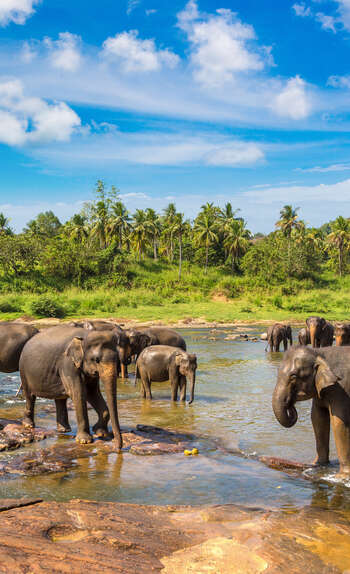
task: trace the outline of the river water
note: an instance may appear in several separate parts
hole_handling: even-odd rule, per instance
[[[257,455],[277,456],[303,462],[311,462],[316,454],[310,418],[311,401],[297,404],[299,419],[295,427],[285,430],[276,421],[271,408],[271,398],[282,353],[265,353],[265,343],[240,340],[225,340],[232,329],[220,329],[212,332],[208,329],[187,329],[182,332],[186,339],[190,351],[197,354],[198,366],[195,399],[193,405],[170,402],[170,387],[168,383],[152,384],[153,402],[142,399],[132,377],[125,383],[118,382],[119,415],[122,427],[143,424],[169,428],[176,431],[188,432],[197,436],[198,456],[186,457],[182,453],[157,456],[137,456],[127,452],[120,455],[112,453],[79,460],[77,467],[66,472],[41,476],[0,479],[0,497],[36,496],[49,500],[66,500],[76,498],[148,504],[212,504],[231,503],[271,508],[293,509],[310,504],[331,508],[350,509],[350,487],[335,481],[336,464],[320,472],[315,480],[292,476],[269,468],[256,459]],[[0,417],[18,416],[24,408],[23,399],[13,397],[19,385],[19,375],[0,374]],[[55,428],[54,414],[41,413],[41,408],[46,401],[38,399],[36,409],[37,425]],[[264,327],[257,325],[246,330],[251,338],[265,331]],[[42,448],[56,439],[49,439],[32,448]],[[16,454],[0,454],[0,461]],[[332,459],[336,458],[333,442],[331,448]],[[74,413],[70,413],[71,422],[74,427]],[[237,454],[237,448],[245,454]]]

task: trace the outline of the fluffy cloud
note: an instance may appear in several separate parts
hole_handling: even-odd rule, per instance
[[[308,116],[311,110],[311,105],[305,87],[305,82],[298,75],[294,78],[289,79],[286,85],[278,95],[274,99],[272,108],[276,111],[278,115],[296,120],[304,119]]]
[[[0,82],[0,142],[10,145],[23,145],[31,142],[68,141],[73,132],[81,123],[80,119],[74,111],[63,102],[57,102],[50,104],[39,98],[29,97],[24,94],[22,83],[17,80]]]
[[[338,4],[338,8],[339,18],[343,26],[346,30],[350,30],[350,0],[335,0]]]
[[[138,31],[134,30],[129,32],[124,32],[113,37],[107,38],[103,45],[103,53],[110,59],[119,62],[123,70],[127,72],[150,72],[160,70],[163,65],[170,68],[174,68],[179,63],[179,57],[174,53],[168,49],[158,50],[153,39],[149,39],[143,40],[138,37]]]
[[[293,5],[292,8],[297,16],[304,17],[308,17],[312,15],[312,11],[311,11],[310,7],[306,7],[304,3],[299,4],[297,3]]]
[[[34,6],[38,4],[39,0],[0,0],[0,26],[5,26],[11,22],[18,24],[24,24],[29,17],[34,13]]]
[[[209,165],[224,167],[242,167],[252,165],[264,159],[264,154],[261,148],[257,145],[253,143],[248,143],[234,142],[224,147],[220,147],[209,153],[206,159],[206,163]]]
[[[252,43],[256,38],[253,26],[242,23],[234,12],[227,9],[218,9],[215,15],[203,15],[199,13],[198,6],[196,0],[190,0],[183,11],[178,14],[178,26],[186,33],[191,44],[191,60],[195,77],[200,83],[208,85],[219,85],[233,79],[236,73],[257,71],[263,69],[264,65],[263,50],[259,51]]]
[[[55,68],[70,72],[74,72],[80,67],[81,59],[80,48],[81,38],[78,36],[67,32],[59,34],[58,40],[54,41],[48,37],[43,41],[49,50],[49,56],[51,63]]]

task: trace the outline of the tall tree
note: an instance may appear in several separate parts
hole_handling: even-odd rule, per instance
[[[205,246],[205,273],[207,273],[209,257],[209,249],[212,244],[218,241],[218,222],[219,208],[215,207],[212,203],[208,203],[201,207],[201,211],[197,217],[194,224],[194,235],[195,243],[199,246]]]
[[[104,181],[98,180],[96,186],[95,193],[97,197],[96,201],[92,203],[92,226],[91,233],[92,237],[97,239],[101,248],[105,249],[107,245],[107,238],[109,219],[109,215],[110,199],[107,194],[105,188]]]
[[[138,258],[139,262],[141,261],[145,248],[150,237],[150,230],[149,223],[147,220],[146,212],[141,209],[137,209],[133,217],[133,221],[131,235],[131,239],[134,246],[138,254]]]
[[[339,216],[335,221],[331,223],[331,232],[328,236],[327,241],[330,246],[335,247],[338,253],[338,272],[341,277],[344,271],[344,257],[349,248],[350,242],[350,221],[341,216]]]
[[[148,228],[148,232],[152,240],[153,246],[154,261],[158,259],[158,242],[161,232],[161,225],[160,218],[153,208],[148,208],[146,211],[146,219]]]
[[[233,272],[238,266],[238,260],[247,250],[249,246],[249,240],[251,235],[243,219],[233,219],[225,225],[224,233],[225,237],[224,242],[225,247],[229,256],[231,256],[231,266]]]
[[[10,221],[1,211],[0,213],[0,235],[12,235],[13,233],[11,228],[10,227]]]
[[[89,234],[89,230],[87,225],[87,221],[85,216],[81,214],[75,214],[67,223],[65,228],[67,233],[68,237],[78,244],[83,244],[86,240]]]
[[[118,241],[119,247],[122,249],[123,243],[127,241],[128,235],[131,228],[131,219],[129,213],[124,204],[120,201],[115,201],[117,202],[112,203],[110,210],[111,212],[108,225],[108,237],[118,236]]]
[[[183,237],[190,229],[190,225],[188,221],[184,220],[184,214],[180,213],[177,213],[173,225],[173,229],[174,237],[178,237],[179,247],[179,281],[181,278],[182,272],[183,250]]]
[[[167,249],[169,258],[172,263],[174,255],[173,232],[173,227],[177,213],[175,203],[169,203],[167,207],[164,209],[163,224],[163,235],[167,244]]]
[[[294,208],[290,205],[285,205],[280,212],[280,219],[276,223],[276,227],[280,229],[287,238],[291,238],[292,229],[300,227],[301,223],[298,219],[298,212],[300,208]]]
[[[39,213],[37,217],[29,222],[24,230],[26,234],[39,237],[43,239],[55,237],[60,232],[62,225],[60,221],[56,215],[50,210],[45,212]]]

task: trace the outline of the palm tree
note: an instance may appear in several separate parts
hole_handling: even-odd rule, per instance
[[[286,237],[290,238],[293,228],[299,228],[301,224],[298,220],[298,216],[297,212],[299,211],[300,207],[293,209],[292,205],[285,205],[280,212],[280,219],[276,223],[276,227],[279,228]]]
[[[173,227],[177,212],[176,211],[176,207],[175,203],[169,203],[167,207],[164,209],[163,224],[163,235],[166,241],[169,242],[167,248],[169,258],[172,263],[173,260],[174,249],[173,240]]]
[[[238,262],[239,257],[243,255],[248,248],[249,244],[249,240],[251,236],[250,231],[246,227],[245,221],[241,219],[233,219],[228,223],[226,224],[224,232],[225,236],[224,240],[224,244],[226,251],[231,258],[231,262],[232,272],[233,272]]]
[[[217,219],[218,213],[218,209],[212,204],[208,203],[202,207],[202,210],[197,217],[194,224],[194,231],[195,243],[199,246],[205,246],[205,251],[206,255],[205,260],[205,273],[207,272],[209,255],[209,248],[211,244],[218,241],[218,223]]]
[[[177,213],[175,219],[173,226],[173,231],[174,237],[177,237],[179,242],[179,281],[181,278],[182,271],[183,249],[183,235],[190,230],[190,226],[189,222],[184,220],[184,214],[180,213]]]
[[[150,230],[149,223],[147,220],[146,212],[141,209],[137,209],[133,217],[133,222],[131,234],[131,239],[133,243],[138,254],[139,263],[142,258],[143,252],[146,246],[147,242],[150,237]]]
[[[349,249],[350,239],[350,221],[341,216],[339,216],[335,221],[331,223],[331,232],[327,238],[327,242],[338,250],[338,267],[339,275],[342,276],[344,269],[344,256],[345,252]]]
[[[235,220],[237,214],[240,210],[241,209],[233,210],[232,205],[230,202],[226,202],[224,209],[220,209],[220,213],[219,215],[222,225],[222,231],[221,236],[223,240],[225,236],[224,231],[226,227],[231,225],[231,222]],[[224,245],[224,249],[225,261],[227,258],[227,254],[228,256],[227,250],[225,244]]]
[[[112,237],[117,234],[118,238],[119,247],[122,248],[123,242],[127,237],[129,231],[131,227],[131,219],[128,211],[125,206],[121,201],[117,201],[111,205],[110,210],[111,212],[108,225],[108,236]]]
[[[66,227],[66,232],[69,237],[75,242],[79,244],[80,243],[84,243],[88,236],[89,232],[85,216],[81,214],[75,214],[71,219],[71,220],[67,222]]]
[[[153,246],[154,260],[157,260],[158,256],[157,252],[158,240],[161,233],[161,225],[160,218],[153,208],[148,208],[146,211],[146,218],[148,226],[149,233],[152,239]]]
[[[97,181],[97,187],[95,192],[98,198],[98,200],[92,204],[92,215],[93,223],[91,231],[91,236],[97,238],[99,242],[101,248],[105,249],[107,245],[107,230],[109,222],[109,211],[110,201],[105,191],[104,183],[100,180]]]
[[[12,235],[13,232],[12,231],[9,224],[11,222],[10,221],[1,211],[0,214],[0,235]]]

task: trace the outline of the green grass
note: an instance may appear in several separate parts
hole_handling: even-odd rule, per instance
[[[262,287],[254,284],[254,280],[230,275],[226,270],[211,268],[206,275],[201,267],[184,265],[183,279],[179,283],[177,267],[151,261],[147,261],[141,264],[130,265],[131,288],[118,287],[111,285],[97,288],[89,291],[76,288],[68,288],[62,292],[50,291],[44,294],[27,291],[0,293],[0,319],[14,319],[26,315],[32,317],[62,317],[66,319],[81,317],[115,317],[121,319],[135,319],[140,321],[161,320],[165,322],[175,322],[181,319],[189,318],[220,322],[274,320],[304,321],[306,316],[312,314],[324,315],[331,320],[350,319],[350,275],[340,280],[331,273],[324,273],[320,278],[319,287],[304,283],[294,283],[272,287]]]

